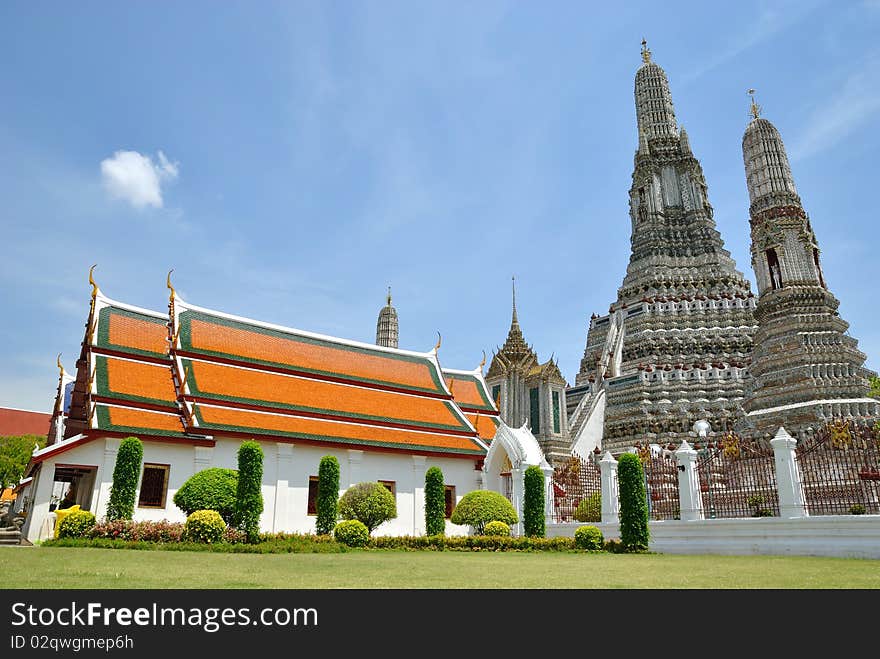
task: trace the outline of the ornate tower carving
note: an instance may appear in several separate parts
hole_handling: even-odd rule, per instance
[[[638,442],[680,443],[697,419],[706,418],[716,433],[731,428],[740,409],[755,326],[753,312],[756,301],[743,274],[738,271],[717,230],[703,172],[684,129],[678,126],[665,70],[652,61],[651,54],[643,40],[642,63],[635,76],[634,94],[638,135],[629,200],[631,227],[631,255],[624,280],[607,315],[591,317],[584,356],[570,397],[572,437],[579,445],[581,430],[590,426],[591,410],[604,411],[602,447],[617,453]],[[595,406],[589,399],[605,395],[604,404]]]
[[[376,339],[376,344],[380,346],[398,348],[399,333],[398,318],[397,311],[392,305],[391,289],[389,285],[386,305],[380,310],[377,322]]]
[[[864,368],[865,355],[858,349],[856,340],[847,334],[848,324],[837,313],[839,302],[829,290],[822,271],[819,245],[797,192],[782,138],[773,124],[760,116],[760,109],[752,98],[752,118],[741,141],[750,203],[751,253],[759,294],[755,315],[758,325],[750,370],[752,377],[743,406],[747,415],[740,427],[766,434],[783,425],[792,433],[798,433],[832,418],[862,419],[880,416],[880,402],[866,397],[871,372]]]

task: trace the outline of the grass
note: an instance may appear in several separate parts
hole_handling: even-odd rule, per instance
[[[227,554],[56,547],[1,547],[0,552],[0,574],[4,574],[4,588],[299,588],[322,589],[351,588],[484,588],[630,588],[653,589],[703,588],[722,589],[742,588],[823,589],[880,588],[880,560],[766,556],[691,556],[648,554],[636,555],[597,553],[421,552],[385,550],[353,551],[341,554]]]

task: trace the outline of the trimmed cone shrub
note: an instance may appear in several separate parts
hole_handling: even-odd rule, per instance
[[[263,510],[263,499],[261,491],[261,485],[263,473],[263,452],[261,446],[256,441],[246,441],[241,444],[238,453],[238,470],[239,474],[233,522],[235,527],[246,534],[249,542],[258,542],[260,514]]]
[[[226,530],[226,525],[222,518],[217,511],[211,510],[200,510],[192,513],[187,518],[184,529],[184,535],[185,539],[192,542],[211,543],[216,543],[221,541]]]
[[[486,490],[476,490],[466,494],[458,503],[453,511],[451,518],[451,523],[471,526],[476,534],[483,535],[486,524],[492,521],[501,521],[509,525],[515,524],[519,521],[516,513],[510,501],[498,492]]]
[[[600,529],[594,526],[581,526],[576,530],[574,535],[576,548],[588,550],[601,550],[604,546],[604,537]]]
[[[58,535],[59,538],[79,538],[88,536],[96,524],[96,520],[95,515],[88,511],[82,510],[78,510],[64,516],[59,524]]]
[[[631,453],[625,453],[620,458],[618,462],[619,496],[620,506],[620,538],[624,549],[628,551],[639,551],[647,549],[649,540],[648,519],[648,512],[646,496],[644,471],[639,457]]]
[[[339,501],[339,512],[341,517],[346,520],[357,520],[363,523],[371,534],[383,522],[397,517],[395,498],[385,486],[377,482],[362,482],[351,487],[343,494]]]
[[[330,534],[334,530],[338,517],[339,482],[340,468],[336,457],[329,455],[323,457],[319,463],[318,480],[316,532],[320,535]]]
[[[238,472],[232,469],[216,468],[210,468],[198,472],[192,476],[178,489],[173,498],[175,505],[188,515],[198,510],[216,510],[227,524],[231,523],[234,514],[238,480]]]
[[[527,468],[524,475],[524,490],[523,525],[525,535],[531,537],[545,537],[545,504],[544,475],[540,467],[533,465]]]
[[[334,529],[334,536],[337,541],[351,547],[362,547],[366,545],[370,538],[370,532],[365,524],[354,519],[339,522]]]
[[[425,521],[426,535],[443,535],[445,531],[445,489],[443,473],[439,467],[433,466],[426,471],[425,478]]]
[[[484,526],[484,535],[489,536],[497,536],[510,537],[510,526],[504,522],[498,521],[491,521]]]
[[[574,516],[574,520],[582,522],[601,522],[601,492],[597,492],[584,499],[579,503]]]
[[[135,437],[129,437],[122,440],[119,447],[115,464],[109,500],[106,514],[109,521],[119,519],[130,520],[134,514],[135,498],[142,465],[143,449],[141,441]]]

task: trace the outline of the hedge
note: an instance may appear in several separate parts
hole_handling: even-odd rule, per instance
[[[330,455],[323,456],[319,464],[318,481],[316,530],[318,534],[323,535],[329,534],[334,530],[338,517],[339,481],[340,469],[337,457]]]
[[[540,467],[533,465],[525,470],[524,481],[523,529],[526,536],[539,537],[545,537],[545,504],[544,475]]]
[[[119,447],[115,464],[106,516],[109,520],[122,519],[131,519],[134,513],[135,499],[141,468],[143,453],[143,447],[141,441],[135,437],[129,437],[122,440]]]
[[[631,453],[624,453],[618,461],[620,538],[624,548],[629,551],[636,551],[647,550],[649,541],[648,514],[644,473],[640,458],[636,455]]]
[[[246,534],[249,542],[256,542],[259,532],[259,519],[264,507],[261,487],[263,472],[263,452],[261,446],[256,441],[246,441],[241,444],[238,453],[238,470],[239,474],[233,522],[238,529]]]
[[[433,466],[426,471],[425,478],[425,529],[427,535],[443,535],[445,531],[445,489],[443,473],[439,467]]]

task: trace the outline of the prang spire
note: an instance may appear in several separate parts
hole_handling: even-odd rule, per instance
[[[379,315],[377,323],[376,340],[376,344],[380,346],[398,348],[399,330],[397,310],[392,305],[391,288],[389,285],[386,300],[386,306],[381,309]]]

